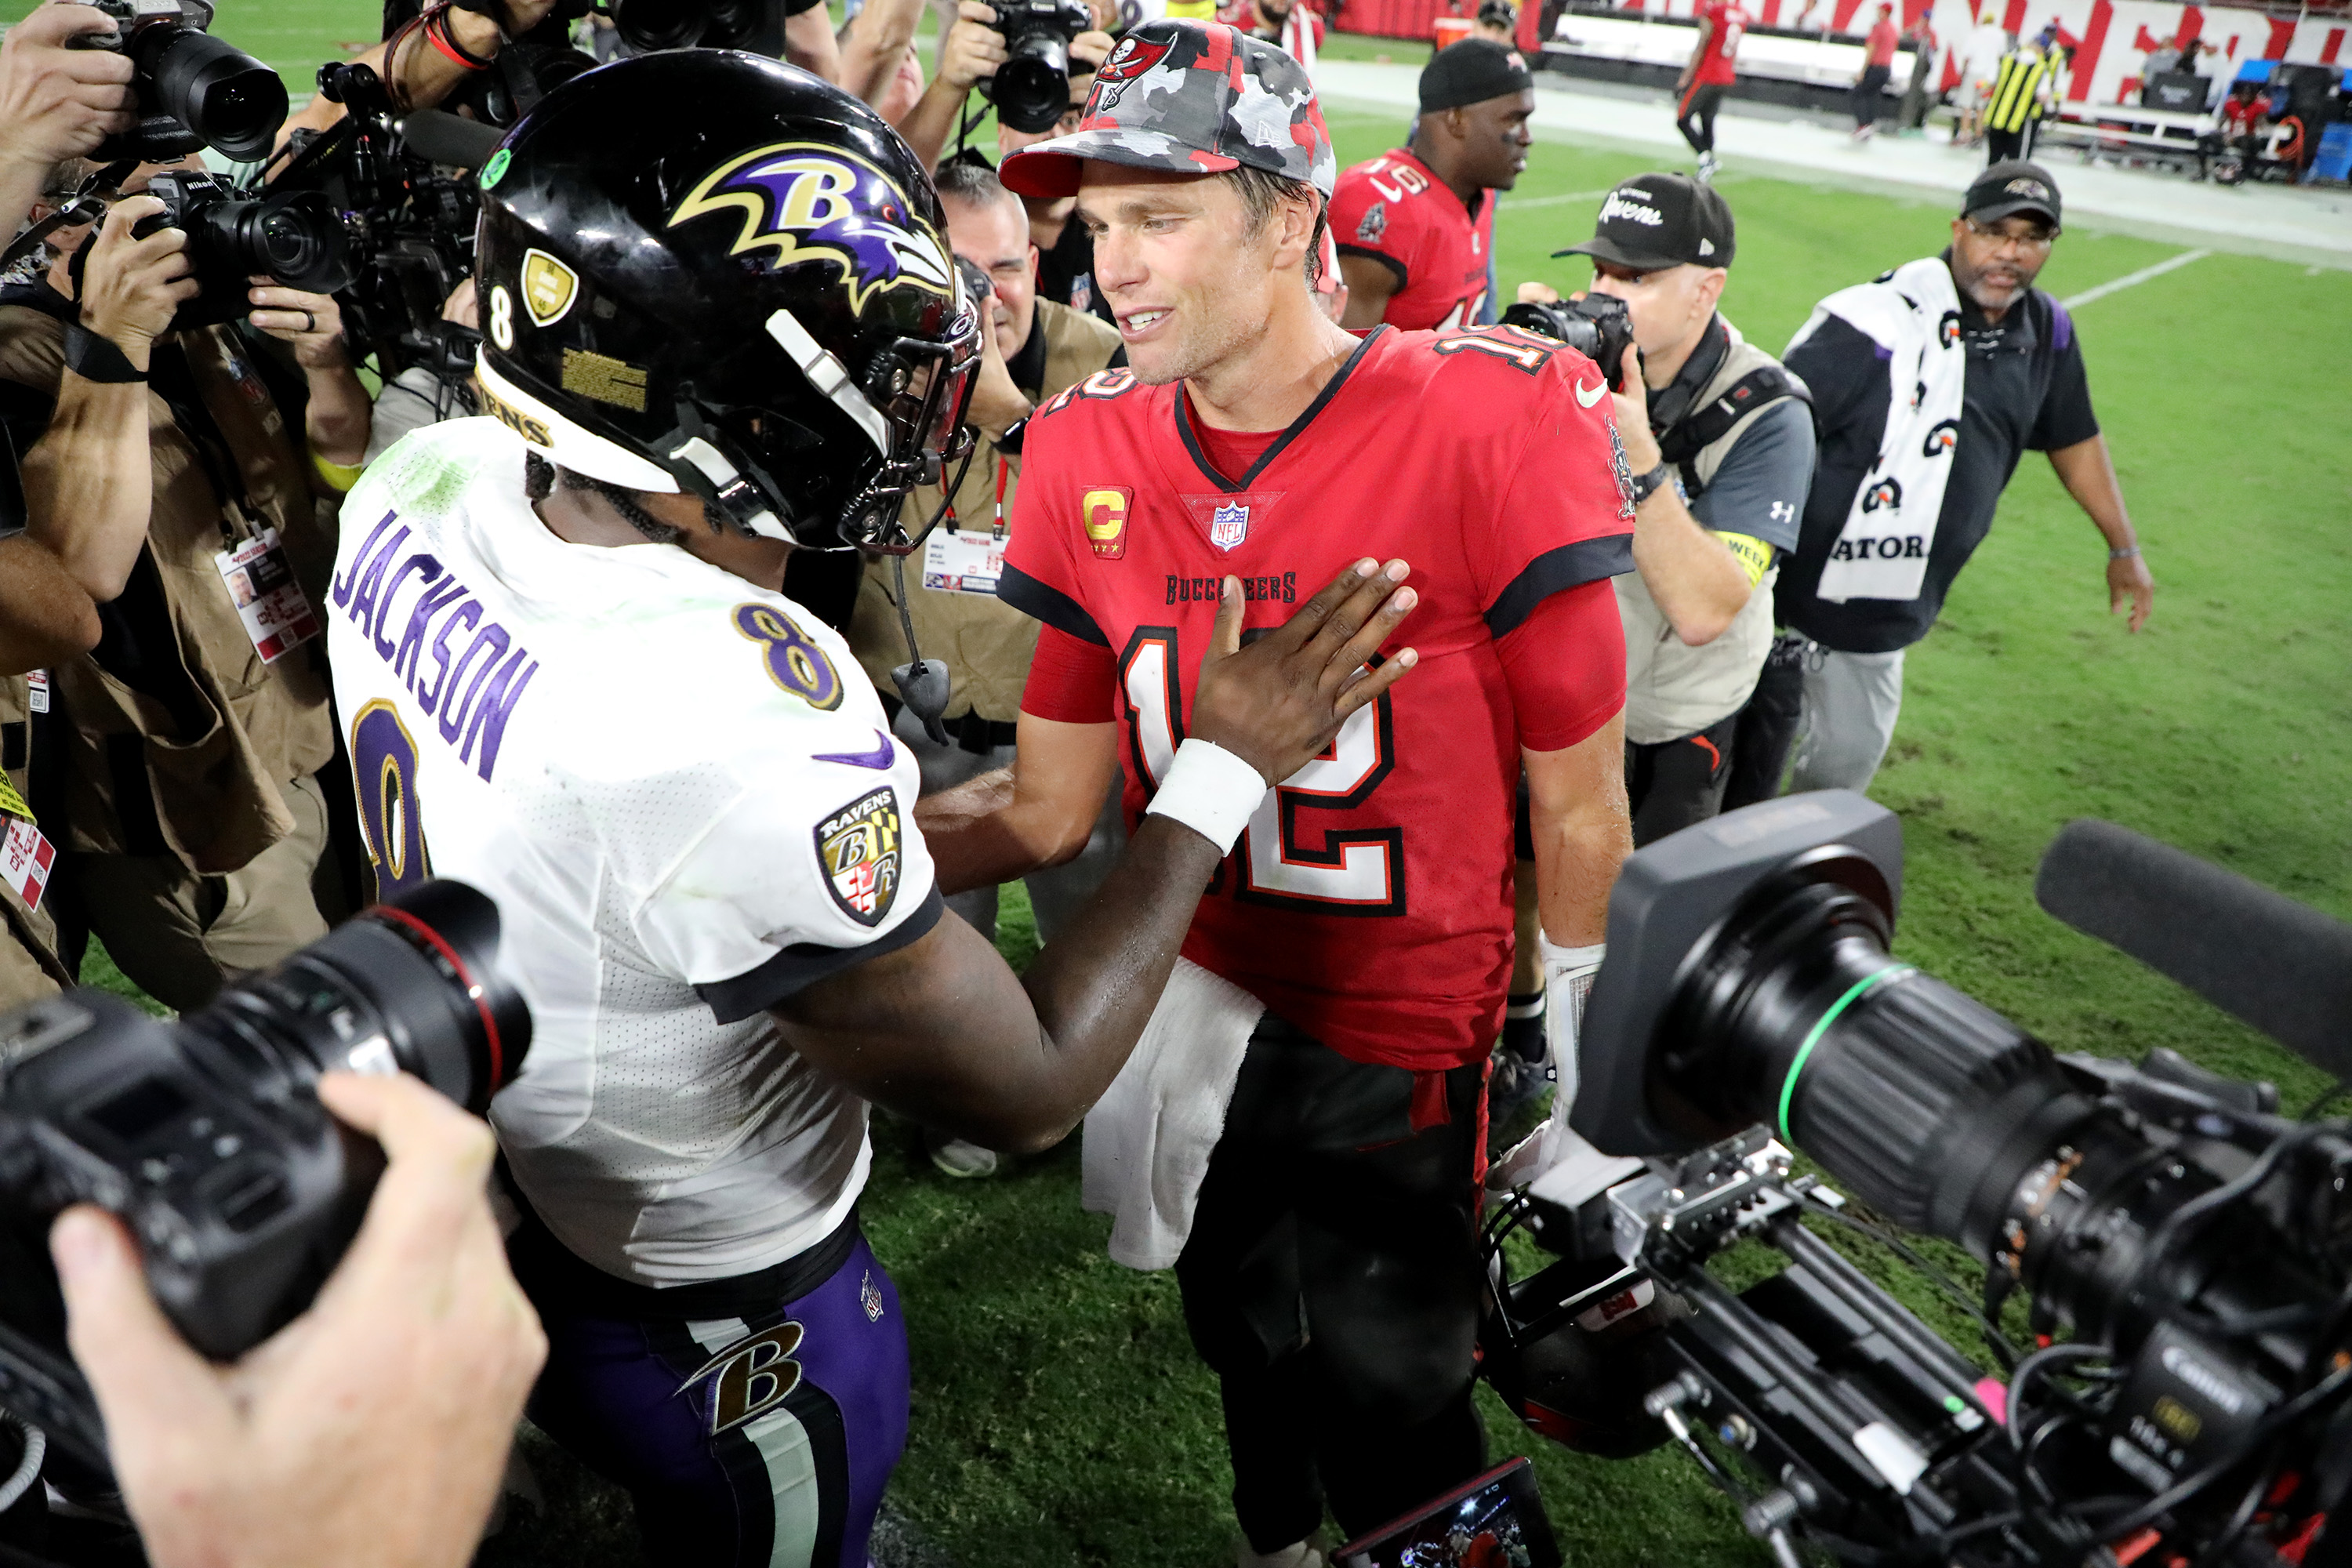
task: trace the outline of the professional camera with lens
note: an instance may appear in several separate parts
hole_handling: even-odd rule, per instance
[[[1069,42],[1093,25],[1086,0],[993,0],[997,29],[1003,37],[1007,58],[989,80],[989,95],[1001,122],[1013,130],[1033,134],[1051,131],[1069,108]]]
[[[173,330],[229,321],[248,313],[248,279],[267,275],[287,287],[316,293],[331,293],[351,282],[342,222],[325,197],[314,192],[284,192],[256,198],[240,197],[228,184],[211,174],[167,171],[153,174],[145,192],[162,201],[165,210],[141,221],[132,231],[140,238],[167,226],[185,232],[190,271],[202,291],[184,304],[174,316]]]
[[[321,1071],[408,1072],[477,1113],[517,1073],[530,1041],[529,1011],[496,971],[499,918],[490,900],[462,883],[440,879],[365,911],[273,969],[227,987],[209,1007],[172,1023],[155,1019],[107,993],[83,989],[0,1016],[0,1405],[39,1428],[76,1461],[104,1473],[104,1433],[86,1384],[70,1358],[46,1237],[52,1219],[68,1205],[89,1202],[121,1215],[140,1239],[150,1285],[171,1321],[199,1352],[224,1361],[247,1351],[306,1308],[355,1233],[383,1163],[379,1146],[332,1119],[315,1097]]]
[[[1902,884],[1900,827],[1858,795],[1830,791],[1754,805],[1664,839],[1628,860],[1612,900],[1606,962],[1585,1014],[1573,1125],[1591,1142],[1520,1184],[1491,1222],[1484,1372],[1528,1424],[1575,1446],[1618,1455],[1675,1441],[1740,1506],[1743,1523],[1791,1568],[1801,1552],[1861,1564],[2333,1566],[2352,1563],[2352,1531],[2327,1523],[2352,1490],[2352,1125],[2279,1115],[2275,1089],[2217,1077],[2163,1049],[2137,1064],[2054,1054],[2037,1038],[1888,952]],[[2251,882],[2105,823],[2076,823],[2045,857],[2036,892],[2049,911],[2172,974],[2340,1078],[2352,1071],[2352,930]],[[1998,1377],[1962,1356],[1815,1230],[1863,1230],[1953,1295],[1983,1332]],[[1887,1224],[1958,1244],[1986,1268],[1981,1291],[1962,1289]],[[1708,1264],[1743,1240],[1777,1251],[1779,1269],[1734,1291]],[[1528,1231],[1559,1258],[1515,1280],[1504,1240]],[[1863,1204],[1791,1163],[1799,1149]]]
[[[604,0],[604,7],[624,41],[639,53],[680,47],[740,47],[752,37],[763,19],[759,0]]]
[[[1581,298],[1549,303],[1522,300],[1507,307],[1499,318],[1502,323],[1560,341],[1580,352],[1596,363],[1612,390],[1622,390],[1622,363],[1625,349],[1633,342],[1633,330],[1626,302],[1613,296],[1590,292]]]
[[[208,34],[215,9],[208,0],[85,0],[117,22],[117,32],[79,34],[69,47],[120,51],[133,62],[136,123],[131,131],[108,139],[94,154],[100,163],[130,158],[146,162],[165,162],[208,146],[233,160],[250,163],[267,154],[289,111],[289,98],[278,74],[264,63]]]

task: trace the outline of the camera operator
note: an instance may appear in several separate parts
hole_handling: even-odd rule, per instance
[[[926,166],[937,165],[965,110],[967,99],[981,81],[991,79],[1010,57],[996,9],[980,0],[961,0],[957,18],[940,43],[937,73],[898,130]],[[1068,42],[1070,96],[1065,123],[1073,130],[1097,70],[1115,47],[1108,33],[1091,26],[1076,33]],[[1003,126],[1000,116],[1000,147],[1002,153],[1064,132],[1060,126],[1032,134]],[[1041,248],[1051,249],[1050,242],[1039,238]]]
[[[1038,248],[1037,297],[1111,321],[1109,310],[1093,279],[1093,244],[1083,225],[1074,220],[1075,198],[1042,200],[1021,197],[1029,216],[1032,243]],[[1076,131],[1097,68],[1114,47],[1107,33],[1080,33],[1070,44],[1071,71],[1065,111],[1054,128],[1029,133],[998,122],[997,143],[1000,160],[1026,146]],[[953,124],[968,89],[948,92],[935,81],[930,90],[949,99],[922,110],[944,128]],[[979,47],[996,37],[970,13],[988,9],[963,0],[964,13],[954,26],[965,32],[965,43]],[[960,75],[993,67],[959,65]],[[902,124],[919,155],[923,147]],[[943,143],[947,130],[937,132]]]
[[[919,760],[924,794],[935,793],[1013,763],[1019,703],[1035,647],[1040,624],[996,597],[1018,478],[1018,452],[1004,446],[1006,429],[1029,416],[1039,403],[1126,358],[1115,327],[1037,296],[1026,209],[987,166],[958,159],[940,166],[935,176],[954,253],[985,272],[993,291],[982,304],[991,316],[982,368],[967,418],[982,440],[943,520],[904,581],[916,647],[948,665],[951,684],[946,721],[953,743],[935,744],[909,711],[896,715],[895,732]],[[1087,847],[1072,861],[1025,877],[1040,941],[1051,942],[1091,895],[1125,841],[1115,796],[1108,795]],[[877,561],[868,567],[849,633],[851,647],[880,690],[889,690],[889,670],[915,657],[901,628],[891,566]],[[985,1176],[996,1168],[995,1153],[966,1141],[933,1137],[932,1162],[950,1176]],[[998,889],[991,884],[951,896],[947,906],[992,942],[996,929]],[[940,506],[938,486],[916,490],[904,506],[908,531],[924,526]]]
[[[113,19],[78,0],[47,0],[10,28],[0,45],[0,233],[11,234],[43,195],[53,168],[59,163],[93,153],[106,135],[128,130],[131,123],[133,63],[120,52],[67,47],[68,41],[83,34],[117,31]]]
[[[1624,300],[1634,334],[1613,401],[1638,502],[1633,545],[1636,573],[1614,580],[1628,649],[1626,779],[1637,847],[1717,814],[1729,772],[1737,721],[1772,642],[1772,593],[1778,557],[1794,549],[1816,453],[1805,388],[1769,354],[1748,342],[1717,309],[1736,246],[1733,216],[1720,194],[1681,174],[1650,174],[1624,181],[1603,201],[1594,239],[1558,253],[1592,258],[1595,292]],[[1541,298],[1551,290],[1529,284],[1521,296]]]
[[[468,416],[476,412],[470,380],[456,386],[428,365],[411,365],[384,385],[375,398],[362,466],[373,462],[409,432],[447,418]],[[478,333],[480,326],[478,293],[473,277],[462,279],[445,300],[439,318]]]
[[[95,649],[52,669],[62,754],[58,840],[76,903],[129,976],[164,1004],[185,1011],[209,999],[224,976],[270,963],[325,931],[310,884],[327,838],[326,807],[313,774],[334,752],[326,689],[315,616],[292,582],[293,553],[317,545],[313,500],[349,483],[366,446],[368,399],[341,350],[335,302],[262,280],[246,290],[251,326],[289,344],[300,382],[225,325],[171,330],[176,309],[194,295],[183,235],[169,229],[134,242],[132,226],[164,210],[153,196],[120,198],[95,238],[60,230],[67,250],[41,280],[0,291],[0,413],[21,447],[68,405],[67,377],[119,387],[142,420],[90,428],[96,457],[70,442],[33,448],[26,470],[28,510],[36,520],[96,505],[133,508],[142,530],[89,529],[61,559],[99,605],[104,630]],[[307,400],[308,455],[296,443],[278,408]],[[156,170],[142,165],[124,185],[135,194]]]
[[[358,1236],[308,1311],[230,1367],[209,1363],[181,1340],[152,1298],[131,1235],[95,1207],[69,1208],[54,1225],[50,1244],[66,1304],[70,1343],[105,1418],[111,1465],[153,1568],[205,1568],[232,1561],[245,1568],[457,1568],[471,1559],[495,1498],[516,1423],[546,1352],[546,1339],[510,1271],[485,1188],[495,1146],[487,1128],[414,1078],[331,1073],[319,1079],[318,1096],[339,1119],[381,1142],[388,1160]]]
[[[8,464],[10,510],[0,542],[0,753],[5,753],[5,784],[0,784],[0,1007],[16,1005],[74,983],[71,970],[58,956],[56,926],[43,900],[56,868],[56,849],[31,802],[51,810],[48,831],[56,831],[58,797],[51,742],[52,670],[79,658],[99,644],[104,628],[95,600],[112,594],[109,563],[136,551],[146,528],[146,412],[136,384],[101,383],[68,370],[53,401],[0,378],[0,458]],[[164,321],[194,286],[178,278],[182,237],[175,233],[134,241],[126,235],[136,212],[117,217],[88,269],[92,327],[109,336],[136,332],[143,321]],[[70,191],[81,163],[68,158],[45,184]]]
[[[350,63],[370,67],[385,83],[394,106],[403,112],[439,105],[491,70],[504,42],[537,29],[552,14],[557,0],[498,0],[495,16],[457,6],[443,0],[417,8],[396,2],[386,7],[384,40],[356,55]],[[319,93],[284,121],[276,138],[280,148],[299,131],[324,132],[345,116],[345,106]],[[829,55],[833,39],[822,6],[816,9]]]
[[[1970,187],[1946,251],[1823,300],[1784,358],[1816,393],[1817,467],[1797,549],[1775,588],[1780,622],[1808,638],[1792,790],[1865,789],[1888,747],[1900,709],[1904,650],[1929,631],[1956,577],[1991,526],[1998,502],[2023,450],[2045,451],[2061,481],[2104,536],[2111,613],[2129,609],[2128,629],[2138,632],[2151,612],[2154,590],[2092,405],[2075,323],[2055,299],[2032,287],[2060,232],[2061,193],[2046,169],[2015,160],[1989,167]],[[1920,367],[1893,379],[1892,363]]]
[[[1409,145],[1342,172],[1331,203],[1330,218],[1349,296],[1347,327],[1362,331],[1385,322],[1407,331],[1475,326],[1484,319],[1490,286],[1495,193],[1511,189],[1525,165],[1535,100],[1530,72],[1516,49],[1482,39],[1467,39],[1437,53],[1418,79],[1420,112]]]

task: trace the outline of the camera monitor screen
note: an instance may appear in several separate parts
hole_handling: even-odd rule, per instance
[[[1530,1462],[1523,1457],[1491,1470],[1419,1510],[1340,1548],[1335,1558],[1341,1568],[1559,1568],[1562,1559],[1540,1504]]]

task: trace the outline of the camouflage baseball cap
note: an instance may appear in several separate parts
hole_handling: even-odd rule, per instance
[[[1223,24],[1162,18],[1128,32],[1097,72],[1078,128],[1073,134],[1031,145],[1007,156],[999,172],[1003,184],[1020,195],[1061,198],[1077,192],[1084,159],[1190,174],[1218,174],[1245,165],[1310,184],[1328,198],[1336,182],[1336,156],[1310,81],[1301,65],[1276,46]]]

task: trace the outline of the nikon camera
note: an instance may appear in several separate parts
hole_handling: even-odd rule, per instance
[[[165,211],[140,222],[132,231],[140,238],[168,226],[185,231],[190,273],[202,289],[173,316],[173,331],[234,320],[247,313],[247,279],[263,274],[289,288],[322,294],[336,292],[352,280],[342,224],[329,198],[315,191],[290,191],[257,198],[240,198],[226,182],[208,174],[165,171],[152,174],[145,193],[162,200]]]
[[[267,155],[289,111],[289,97],[276,70],[208,33],[215,11],[209,0],[84,0],[116,21],[118,32],[79,34],[68,47],[119,51],[131,59],[137,122],[131,131],[110,138],[94,153],[98,161],[166,162],[207,146],[237,162],[254,162]]]
[[[1593,360],[1612,391],[1622,391],[1622,363],[1625,349],[1633,342],[1633,331],[1626,302],[1613,296],[1590,292],[1580,299],[1548,303],[1523,301],[1507,306],[1500,317],[1501,323],[1562,342]]]
[[[0,1404],[85,1468],[105,1474],[105,1437],[96,1405],[66,1345],[64,1311],[46,1241],[52,1220],[69,1205],[89,1202],[121,1215],[140,1240],[148,1281],[163,1310],[193,1347],[217,1361],[236,1358],[306,1309],[355,1234],[384,1162],[379,1145],[332,1119],[314,1093],[321,1071],[409,1072],[476,1113],[517,1073],[530,1041],[529,1011],[496,971],[499,918],[489,898],[444,879],[365,911],[272,969],[226,988],[212,1005],[171,1023],[152,1017],[110,994],[85,988],[0,1016]]]
[[[990,94],[1000,121],[1013,130],[1034,134],[1051,131],[1069,107],[1069,42],[1093,25],[1086,0],[993,0],[997,29],[1004,38],[1007,58],[990,80]]]

